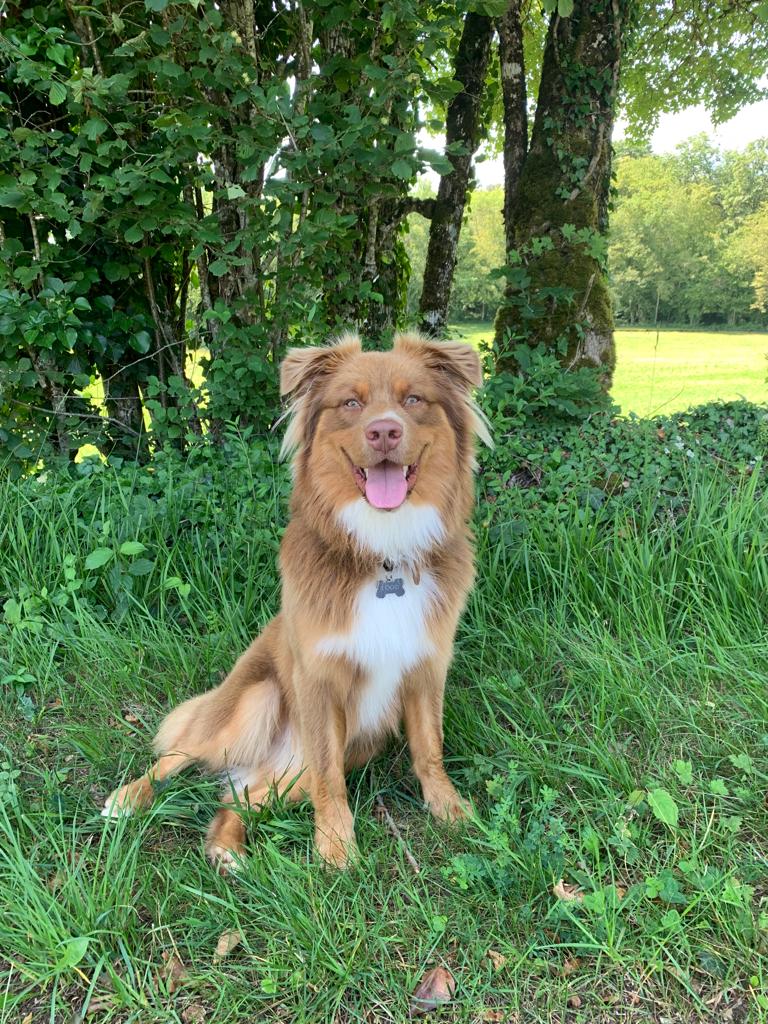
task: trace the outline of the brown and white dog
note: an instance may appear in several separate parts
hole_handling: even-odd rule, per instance
[[[345,785],[345,770],[368,760],[403,720],[415,772],[431,813],[449,821],[465,815],[467,808],[446,774],[443,762],[443,696],[457,623],[473,580],[473,549],[468,523],[472,507],[475,434],[490,444],[487,430],[469,395],[482,379],[480,360],[471,346],[401,334],[387,352],[363,352],[358,338],[347,334],[330,347],[291,349],[281,367],[281,392],[293,397],[284,451],[294,453],[291,516],[281,546],[282,608],[218,687],[178,706],[162,722],[154,746],[160,758],[147,774],[110,794],[102,813],[109,817],[151,804],[154,784],[195,761],[226,776],[223,804],[209,827],[206,850],[223,870],[244,852],[244,824],[237,805],[260,806],[277,790],[293,799],[308,795],[314,804],[317,850],[328,863],[343,867],[355,850],[354,828]]]

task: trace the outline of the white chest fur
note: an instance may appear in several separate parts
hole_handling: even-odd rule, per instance
[[[359,695],[358,712],[358,731],[362,733],[375,732],[382,724],[397,697],[403,675],[434,652],[427,631],[427,618],[437,592],[436,582],[431,574],[423,572],[417,586],[408,571],[396,570],[393,576],[402,576],[404,593],[401,597],[391,593],[384,597],[377,597],[377,581],[373,579],[363,585],[357,596],[351,632],[324,638],[318,645],[318,653],[344,656],[364,670],[366,678]]]

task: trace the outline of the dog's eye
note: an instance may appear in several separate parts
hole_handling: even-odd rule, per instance
[[[348,409],[359,409],[362,407],[360,402],[357,399],[351,398],[344,402],[344,407]]]
[[[412,406],[417,404],[421,402],[421,397],[414,394],[410,394],[405,400],[403,404],[406,406]]]

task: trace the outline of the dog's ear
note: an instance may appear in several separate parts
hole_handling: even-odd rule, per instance
[[[419,357],[432,369],[444,372],[450,380],[464,390],[479,386],[483,383],[482,366],[477,352],[470,344],[452,341],[441,341],[425,338],[417,334],[397,335],[394,340],[394,348],[400,351],[406,351]]]
[[[292,394],[297,398],[309,391],[318,379],[332,373],[346,357],[361,350],[360,338],[352,334],[345,334],[332,345],[321,347],[309,347],[289,349],[281,365],[280,374],[280,396]]]

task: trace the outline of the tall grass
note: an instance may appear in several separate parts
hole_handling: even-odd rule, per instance
[[[237,485],[219,486],[231,468],[213,465],[195,474],[161,467],[161,484],[105,468],[88,480],[0,483],[0,602],[6,614],[0,629],[0,890],[1,1022],[67,1020],[94,1007],[103,1021],[237,1021],[266,1018],[303,1022],[405,1020],[410,993],[425,968],[443,962],[459,984],[442,1020],[707,1019],[724,1012],[756,1019],[766,1010],[766,836],[768,499],[759,470],[736,481],[713,469],[692,469],[675,510],[662,512],[650,490],[614,517],[529,512],[526,532],[478,537],[478,582],[461,625],[445,710],[448,770],[476,807],[476,822],[447,830],[425,817],[402,740],[349,781],[362,855],[354,871],[330,875],[312,857],[310,810],[279,805],[251,815],[249,863],[237,879],[221,879],[204,862],[201,837],[216,802],[216,783],[193,775],[171,782],[148,814],[105,825],[98,813],[101,799],[122,778],[144,768],[152,732],[169,705],[214,683],[278,605],[275,550],[283,515],[284,480],[266,453],[253,474],[238,471]],[[371,812],[380,793],[422,870],[414,876],[400,844]],[[228,928],[241,930],[244,942],[222,961],[213,957],[218,936]],[[115,552],[108,564],[88,570],[88,556],[106,546]],[[179,961],[186,973],[171,993],[168,963]],[[561,877],[576,899],[560,900],[552,889]],[[678,821],[662,813],[659,790],[673,802]],[[145,545],[139,555],[118,554],[126,540]]]

